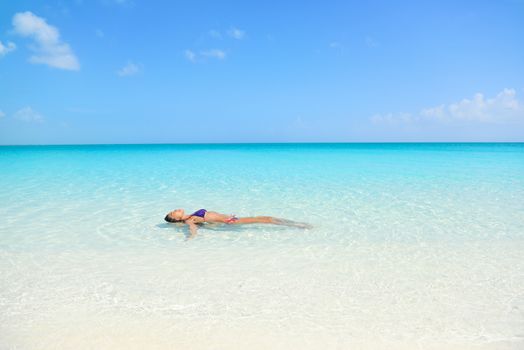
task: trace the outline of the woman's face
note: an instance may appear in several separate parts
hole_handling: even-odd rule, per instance
[[[176,220],[181,220],[183,218],[184,214],[184,210],[182,209],[176,209],[172,211],[169,214],[170,217]]]

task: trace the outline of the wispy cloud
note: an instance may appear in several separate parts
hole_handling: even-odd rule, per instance
[[[410,123],[416,120],[411,113],[399,112],[398,113],[394,113],[376,114],[371,117],[371,121],[375,124],[391,124]]]
[[[246,31],[244,30],[239,29],[235,27],[231,27],[230,29],[224,32],[222,32],[216,29],[212,29],[207,32],[208,35],[213,38],[218,39],[222,39],[226,36],[237,40],[241,40],[245,38],[246,36]]]
[[[0,40],[0,57],[1,57],[15,50],[16,49],[16,45],[12,42],[7,42],[7,43],[5,46]]]
[[[80,67],[78,60],[68,44],[64,42],[60,39],[60,34],[57,28],[51,25],[47,24],[46,20],[33,14],[34,13],[28,11],[15,14],[12,21],[14,28],[14,32],[25,37],[31,37],[36,45],[29,46],[36,54],[31,56],[29,62],[36,64],[44,64],[56,68],[68,70],[78,70]]]
[[[202,56],[214,58],[219,59],[221,60],[226,58],[226,54],[225,51],[217,49],[210,49],[212,50],[203,51],[200,53]]]
[[[197,46],[203,48],[198,50],[194,49],[186,49],[183,53],[185,58],[192,63],[202,63],[211,60],[225,60],[228,55],[225,49],[213,48],[204,49],[201,43]],[[245,38],[247,32],[232,26],[228,31],[221,31],[216,29],[212,29],[206,32],[203,37],[200,38],[200,41],[204,40],[210,43],[210,38],[221,41],[230,38],[237,40],[241,40]]]
[[[117,74],[121,77],[125,77],[134,75],[140,72],[141,69],[140,66],[131,62],[128,62],[127,64],[117,71]]]
[[[135,4],[134,0],[98,0],[99,3],[105,6],[120,6],[124,8],[131,8],[135,6]],[[80,4],[84,2],[83,0],[76,0],[78,5],[78,1],[80,1]],[[85,2],[89,4],[89,1]]]
[[[243,30],[237,29],[239,28],[231,27],[227,32],[227,34],[231,37],[235,39],[240,40],[244,38],[246,34],[247,33]]]
[[[184,56],[185,54],[186,59],[193,63],[202,62],[206,60],[207,59],[214,59],[223,60],[227,57],[227,53],[225,51],[218,49],[212,49],[195,52],[189,49],[184,51]]]
[[[341,49],[343,47],[341,43],[339,42],[334,41],[329,43],[329,47],[333,49]]]
[[[132,6],[134,5],[134,1],[132,0],[103,0],[104,3],[108,5],[117,4],[115,5],[126,6]]]
[[[0,118],[4,117],[5,115],[5,114],[1,109],[0,111]]]
[[[217,30],[213,29],[208,32],[208,34],[209,36],[216,39],[222,39],[222,34]]]
[[[38,112],[34,110],[31,107],[27,106],[23,108],[14,113],[13,117],[21,121],[28,122],[39,122],[37,123],[43,122],[44,119],[42,115]]]
[[[368,48],[376,48],[380,46],[380,43],[374,38],[370,36],[366,36],[365,39],[365,43]]]
[[[187,59],[192,62],[196,62],[197,58],[197,54],[194,51],[190,50],[185,50],[184,54],[186,58]]]
[[[524,107],[517,98],[515,89],[510,89],[506,88],[491,98],[485,98],[482,93],[477,93],[471,99],[466,98],[454,103],[425,108],[416,114],[406,113],[395,113],[377,114],[371,117],[372,123],[400,124],[415,123],[429,121],[442,123],[463,122],[490,123],[502,123],[515,121],[519,120],[524,121]]]

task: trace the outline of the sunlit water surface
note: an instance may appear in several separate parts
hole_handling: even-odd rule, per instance
[[[285,145],[171,145],[25,147],[0,147],[0,349],[7,349],[483,349],[524,349],[524,144],[289,144]],[[165,212],[175,208],[195,209],[204,208],[239,216],[270,215],[313,224],[312,230],[263,225],[241,226],[204,225],[195,239],[187,240],[185,227],[163,223]]]

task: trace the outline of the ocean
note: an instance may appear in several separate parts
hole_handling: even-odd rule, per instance
[[[252,144],[16,146],[0,146],[0,349],[489,349],[524,349],[524,143],[410,143],[406,144]],[[312,229],[265,225],[203,225],[194,239],[188,239],[186,226],[164,223],[165,213],[178,207],[190,212],[201,208],[239,216],[267,215],[312,224]]]

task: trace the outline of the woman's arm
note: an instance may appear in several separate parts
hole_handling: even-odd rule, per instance
[[[197,233],[198,227],[195,223],[192,217],[191,217],[184,222],[188,225],[190,233],[190,237],[188,238],[193,238]]]

